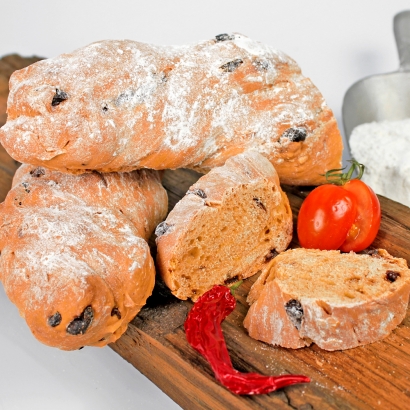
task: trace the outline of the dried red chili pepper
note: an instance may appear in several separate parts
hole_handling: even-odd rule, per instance
[[[213,370],[218,381],[233,393],[244,395],[259,394],[268,393],[283,387],[298,383],[306,383],[311,381],[308,377],[301,375],[266,376],[255,373],[242,373],[234,369],[229,355],[222,331],[221,324],[224,319],[235,309],[236,301],[229,288],[225,286],[217,285],[200,297],[189,313],[184,325],[187,339],[191,346],[207,359]]]

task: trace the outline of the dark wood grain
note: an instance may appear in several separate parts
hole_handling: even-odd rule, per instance
[[[20,164],[10,158],[0,143],[0,202],[2,202],[6,196],[11,187],[12,181],[13,176],[15,172],[19,165]]]
[[[310,384],[289,387],[267,395],[245,397],[232,395],[217,383],[207,362],[191,348],[186,341],[183,326],[187,314],[192,305],[190,301],[180,301],[173,297],[159,279],[148,304],[132,322],[127,332],[111,347],[149,378],[185,409],[297,409],[301,410],[316,409],[399,409],[410,408],[410,310],[401,325],[388,337],[382,341],[366,346],[344,351],[327,352],[314,345],[308,348],[293,350],[273,347],[252,339],[247,334],[242,324],[248,308],[245,298],[256,277],[246,280],[236,293],[238,301],[236,309],[223,323],[223,329],[234,366],[239,370],[260,372],[266,374],[298,373],[307,375],[313,380]],[[386,249],[394,255],[410,261],[410,209],[393,201],[380,197],[383,212],[381,228],[373,246]],[[169,194],[171,209],[200,175],[188,170],[165,171],[163,182]],[[284,187],[290,201],[295,222],[303,198],[310,192],[309,188]],[[295,238],[290,246],[299,246]]]
[[[7,101],[9,90],[9,79],[13,72],[17,70],[21,69],[42,59],[43,58],[35,56],[29,57],[23,57],[17,54],[10,54],[0,58],[0,127],[6,122],[7,116],[6,111]]]

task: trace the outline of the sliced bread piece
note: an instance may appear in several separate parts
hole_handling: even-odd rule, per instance
[[[328,350],[347,349],[377,341],[387,336],[405,317],[410,291],[410,272],[404,259],[394,258],[386,251],[381,249],[365,254],[342,254],[338,251],[321,251],[300,248],[286,251],[273,259],[269,270],[260,276],[253,286],[248,296],[248,301],[251,305],[243,324],[251,337],[270,344],[290,348],[298,348],[310,345],[313,342],[323,349]]]
[[[228,159],[224,166],[212,170],[191,186],[185,197],[178,202],[165,221],[157,226],[157,261],[159,270],[164,280],[174,295],[181,299],[191,298],[195,300],[215,284],[222,284],[248,277],[266,268],[276,251],[284,251],[292,239],[292,215],[288,199],[280,187],[277,173],[269,161],[257,152],[248,152]]]

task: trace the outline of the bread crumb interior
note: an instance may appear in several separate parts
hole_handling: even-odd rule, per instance
[[[174,280],[175,294],[181,298],[190,297],[194,299],[209,289],[215,284],[229,283],[255,274],[266,257],[275,248],[277,243],[283,243],[285,234],[283,231],[284,215],[292,211],[281,202],[281,194],[275,186],[270,184],[246,184],[233,189],[226,193],[221,204],[214,206],[209,206],[195,218],[190,221],[190,226],[180,241],[175,255],[170,264]]]
[[[288,253],[288,258],[278,258],[278,262],[274,266],[274,275],[282,290],[297,299],[306,298],[315,298],[334,305],[342,305],[375,299],[381,296],[386,292],[394,291],[404,283],[405,277],[408,273],[407,269],[395,261],[364,254],[342,254],[337,251],[311,251],[304,249],[296,249]],[[385,277],[388,270],[400,273],[396,280],[392,283]]]

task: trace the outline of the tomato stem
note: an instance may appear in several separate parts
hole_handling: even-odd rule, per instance
[[[365,167],[364,165],[359,163],[355,159],[347,161],[352,164],[347,172],[343,172],[346,168],[346,167],[339,169],[332,169],[321,175],[326,176],[326,182],[337,185],[344,185],[349,181],[353,179],[361,179],[363,175]],[[353,178],[353,174],[356,172],[357,175]]]

